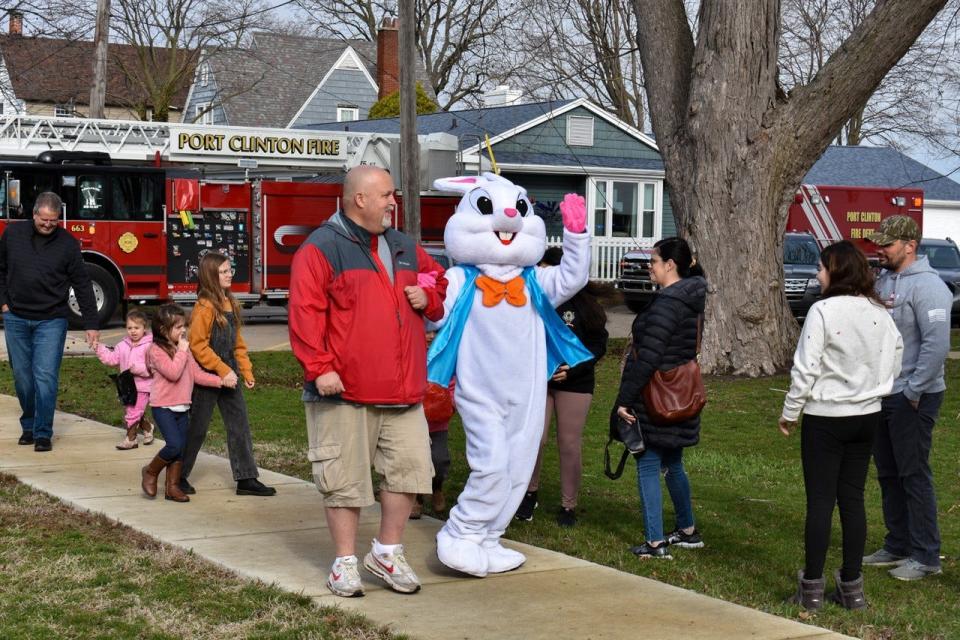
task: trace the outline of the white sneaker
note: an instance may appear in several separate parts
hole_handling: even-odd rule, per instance
[[[421,585],[417,576],[405,559],[402,545],[397,545],[394,553],[376,554],[372,550],[365,556],[363,564],[366,569],[386,582],[392,590],[402,593],[415,593],[420,590]]]
[[[358,569],[358,559],[354,556],[350,556],[334,562],[326,584],[330,591],[336,595],[344,597],[362,597],[364,593]]]

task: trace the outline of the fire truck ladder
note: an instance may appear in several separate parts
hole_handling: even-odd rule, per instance
[[[9,158],[32,159],[44,151],[53,150],[77,152],[106,152],[114,161],[152,161],[158,153],[163,160],[171,160],[171,127],[198,133],[205,133],[211,130],[201,125],[189,125],[154,122],[49,117],[28,115],[13,115],[0,118],[0,156]],[[324,165],[317,167],[324,160],[312,160],[308,163],[300,163],[297,158],[277,160],[266,164],[281,164],[292,167],[301,166],[342,170],[361,164],[388,166],[390,156],[389,149],[391,141],[398,139],[398,135],[351,132],[329,132],[333,135],[346,139],[347,159],[328,159]],[[226,154],[222,156],[208,155],[194,161],[236,165],[238,156]],[[241,127],[218,127],[216,132],[229,131],[248,135],[267,130]],[[297,134],[297,130],[282,130],[289,135]],[[309,135],[316,135],[318,131],[310,130]]]
[[[166,157],[169,147],[169,129],[167,123],[64,118],[16,115],[4,117],[0,130],[0,154],[11,157],[32,158],[47,150],[56,150],[82,152],[107,152],[114,160],[152,160],[157,152]]]

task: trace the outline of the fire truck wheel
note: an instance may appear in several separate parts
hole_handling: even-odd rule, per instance
[[[103,268],[95,264],[85,263],[86,268],[91,280],[96,302],[99,327],[105,327],[113,315],[119,301],[119,293],[117,284],[113,277]],[[71,313],[68,319],[70,327],[76,329],[82,328],[82,319],[77,301],[72,288],[71,288],[68,301]]]

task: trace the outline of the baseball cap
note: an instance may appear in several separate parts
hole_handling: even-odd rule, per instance
[[[921,238],[921,233],[918,224],[910,217],[903,215],[897,215],[886,218],[882,221],[876,231],[869,239],[872,243],[882,246],[889,245],[900,239],[904,241],[914,240],[919,242]]]

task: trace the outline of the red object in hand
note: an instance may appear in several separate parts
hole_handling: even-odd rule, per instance
[[[430,422],[444,422],[450,420],[454,412],[453,396],[449,388],[429,382],[423,402],[423,406],[426,419]]]

